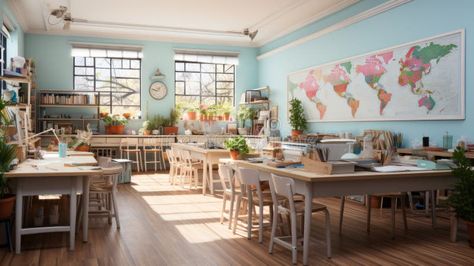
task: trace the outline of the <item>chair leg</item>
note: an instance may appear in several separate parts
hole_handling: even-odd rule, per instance
[[[248,190],[248,205],[247,222],[247,237],[250,241],[251,238],[252,230],[252,224],[253,204],[253,196],[250,190]]]
[[[367,197],[367,233],[370,233],[370,229],[371,215],[371,197],[373,196],[369,195]]]
[[[113,206],[114,215],[116,222],[117,229],[120,230],[119,212],[117,206],[116,198],[116,194],[115,190],[112,190],[111,194],[111,198]]]
[[[414,210],[413,197],[411,192],[407,192],[409,203],[410,210],[412,211]]]
[[[147,169],[147,163],[148,165],[147,160],[147,154],[144,150],[143,153],[143,163],[145,172],[149,171]],[[156,169],[155,170],[156,172]]]
[[[259,243],[263,243],[263,211],[264,211],[262,199],[259,198]]]
[[[224,193],[223,197],[223,201],[221,209],[221,213],[220,222],[222,225],[224,220],[224,215],[226,204],[227,197]]]
[[[404,192],[401,196],[400,202],[401,202],[402,213],[404,225],[405,232],[406,231],[408,230],[407,221],[406,210],[406,206],[405,206],[406,204],[405,199],[406,195]]]
[[[235,194],[231,194],[230,199],[230,203],[229,216],[229,220],[228,229],[231,229],[232,220],[233,218],[236,219],[232,216],[234,216]]]
[[[273,203],[275,204],[270,207],[273,208],[273,219],[271,232],[271,236],[269,246],[269,251],[267,251],[271,254],[273,251],[274,239],[276,235],[276,230],[278,226],[278,214],[279,216],[277,209],[277,203]]]
[[[236,206],[235,213],[235,217],[233,223],[233,234],[237,233],[236,232],[237,222],[239,218],[240,209],[241,205],[242,197],[241,195],[238,195]]]
[[[395,197],[391,197],[391,206],[392,218],[391,216],[392,222],[392,239],[395,239],[395,232],[396,228],[395,223],[396,205]]]
[[[157,152],[155,151],[153,152],[154,156],[154,169],[156,173],[157,171]]]
[[[339,229],[339,234],[343,233],[342,232],[343,218],[344,212],[345,200],[345,196],[342,196],[341,199],[340,206]]]
[[[295,264],[297,263],[297,237],[296,222],[297,224],[296,214],[293,209],[290,215],[291,216],[290,220],[291,226],[291,245],[292,259],[292,263]]]
[[[326,209],[324,210],[325,214],[325,221],[326,239],[327,253],[327,257],[330,258],[332,257],[331,242],[331,230],[330,215],[329,211]]]

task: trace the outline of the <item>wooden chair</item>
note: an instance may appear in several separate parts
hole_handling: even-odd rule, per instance
[[[395,238],[395,218],[397,199],[400,199],[405,230],[408,230],[407,223],[406,210],[405,201],[406,193],[394,193],[388,194],[384,193],[384,194],[367,195],[367,232],[370,233],[371,211],[372,207],[371,206],[371,196],[380,196],[387,197],[391,199],[392,221],[392,238]],[[343,218],[345,201],[345,197],[342,197],[341,200],[340,216],[339,227],[339,233],[343,232],[342,231]]]
[[[235,234],[236,230],[237,223],[241,206],[242,200],[246,200],[248,205],[247,218],[247,229],[248,239],[251,239],[251,233],[253,225],[252,215],[255,205],[257,205],[259,209],[259,228],[258,226],[259,234],[259,242],[262,243],[263,241],[263,224],[264,206],[268,206],[270,210],[270,217],[273,217],[273,211],[272,207],[273,205],[272,198],[270,193],[264,193],[261,186],[261,180],[258,171],[251,169],[239,168],[236,175],[241,185],[241,192],[237,198],[236,213],[234,221],[233,233]]]
[[[220,223],[222,224],[224,220],[224,215],[226,204],[228,198],[230,202],[229,215],[228,219],[229,221],[228,228],[231,229],[232,222],[234,211],[234,206],[236,197],[241,195],[240,191],[236,190],[235,185],[235,181],[233,172],[232,168],[227,165],[223,164],[219,164],[219,168],[218,171],[222,186],[223,190],[223,203],[222,205]]]
[[[297,264],[297,225],[297,215],[304,221],[303,217],[304,215],[304,202],[298,202],[294,200],[295,193],[294,190],[294,180],[290,178],[271,174],[270,187],[275,209],[273,213],[274,217],[272,227],[271,238],[269,248],[269,253],[273,253],[273,245],[278,244],[292,251],[292,263]],[[321,204],[313,202],[312,207],[312,212],[324,212],[325,214],[326,243],[327,253],[327,257],[331,258],[331,244],[330,221],[330,215],[327,207]],[[276,232],[279,214],[283,215],[290,216],[291,236],[283,236],[277,237]],[[278,197],[283,197],[286,201],[279,200]],[[286,241],[291,238],[291,243]]]
[[[135,161],[131,162],[136,164],[137,170],[139,173],[141,170],[141,152],[139,148],[139,140],[136,138],[122,138],[120,144],[120,157],[122,160],[125,153],[127,159],[131,160],[130,159],[130,153],[135,154]]]
[[[194,181],[194,187],[197,189],[198,184],[199,180],[199,170],[203,168],[201,162],[195,161],[193,161],[190,152],[186,150],[181,150],[179,151],[180,157],[180,165],[179,163],[180,174],[179,174],[181,185],[183,185],[186,183],[186,179],[189,179],[190,189],[192,188],[193,183]]]
[[[108,165],[102,166],[103,174],[99,177],[95,177],[91,179],[89,190],[90,198],[91,198],[90,202],[92,206],[98,209],[89,211],[89,214],[91,217],[96,216],[103,216],[107,217],[110,225],[112,218],[115,218],[117,229],[120,229],[119,213],[117,205],[116,198],[117,187],[118,177],[121,173],[122,169],[121,165],[117,163],[109,163]]]
[[[166,152],[170,168],[169,173],[169,180],[170,184],[174,185],[175,179],[177,173],[178,167],[177,169],[178,164],[174,157],[173,150],[171,149],[167,149]]]
[[[142,148],[143,152],[143,162],[145,171],[147,171],[147,164],[152,163],[154,164],[154,169],[156,173],[157,170],[157,165],[159,165],[160,170],[163,170],[164,159],[163,158],[163,148],[161,143],[158,138],[144,138],[143,140],[143,144]],[[147,155],[152,152],[154,160],[150,161],[147,161]]]

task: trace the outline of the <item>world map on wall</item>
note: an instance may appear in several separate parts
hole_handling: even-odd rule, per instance
[[[314,67],[293,73],[288,76],[288,99],[295,97],[302,100],[308,120],[313,122],[318,121],[398,120],[455,119],[464,119],[464,84],[463,75],[464,71],[463,36],[463,30],[435,37],[336,62]]]

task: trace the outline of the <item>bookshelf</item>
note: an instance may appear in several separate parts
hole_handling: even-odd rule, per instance
[[[271,105],[270,96],[270,86],[265,86],[259,88],[247,90],[241,95],[241,99],[239,105],[240,106],[244,106],[261,111],[266,110],[270,110],[270,103]],[[257,119],[253,119],[252,122],[251,135],[258,135],[262,128],[265,127],[265,121],[261,121]],[[246,98],[246,93],[252,91],[257,92],[261,97],[262,95],[264,99],[251,100]]]
[[[74,134],[77,129],[82,130],[86,129],[87,124],[91,124],[91,129],[98,131],[100,122],[99,116],[100,112],[100,98],[101,92],[97,91],[55,90],[42,90],[37,92],[37,98],[38,114],[37,119],[38,131],[42,131],[51,128],[59,129],[64,128],[67,134]]]

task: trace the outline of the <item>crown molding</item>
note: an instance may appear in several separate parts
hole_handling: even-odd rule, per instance
[[[387,11],[412,1],[413,0],[390,0],[386,2],[368,10],[351,17],[333,25],[296,40],[284,45],[269,51],[261,54],[257,56],[257,60],[261,60],[291,48],[321,37],[332,32],[342,29],[359,22]]]
[[[262,46],[271,42],[290,33],[307,25],[314,22],[319,20],[325,17],[340,11],[360,1],[361,0],[344,0],[336,5],[328,8],[322,11],[317,13],[309,18],[306,19],[290,26],[281,31],[277,34],[269,38],[264,39],[257,42],[257,46]],[[254,28],[260,28],[261,25],[259,25]],[[299,6],[295,6],[295,8]]]

